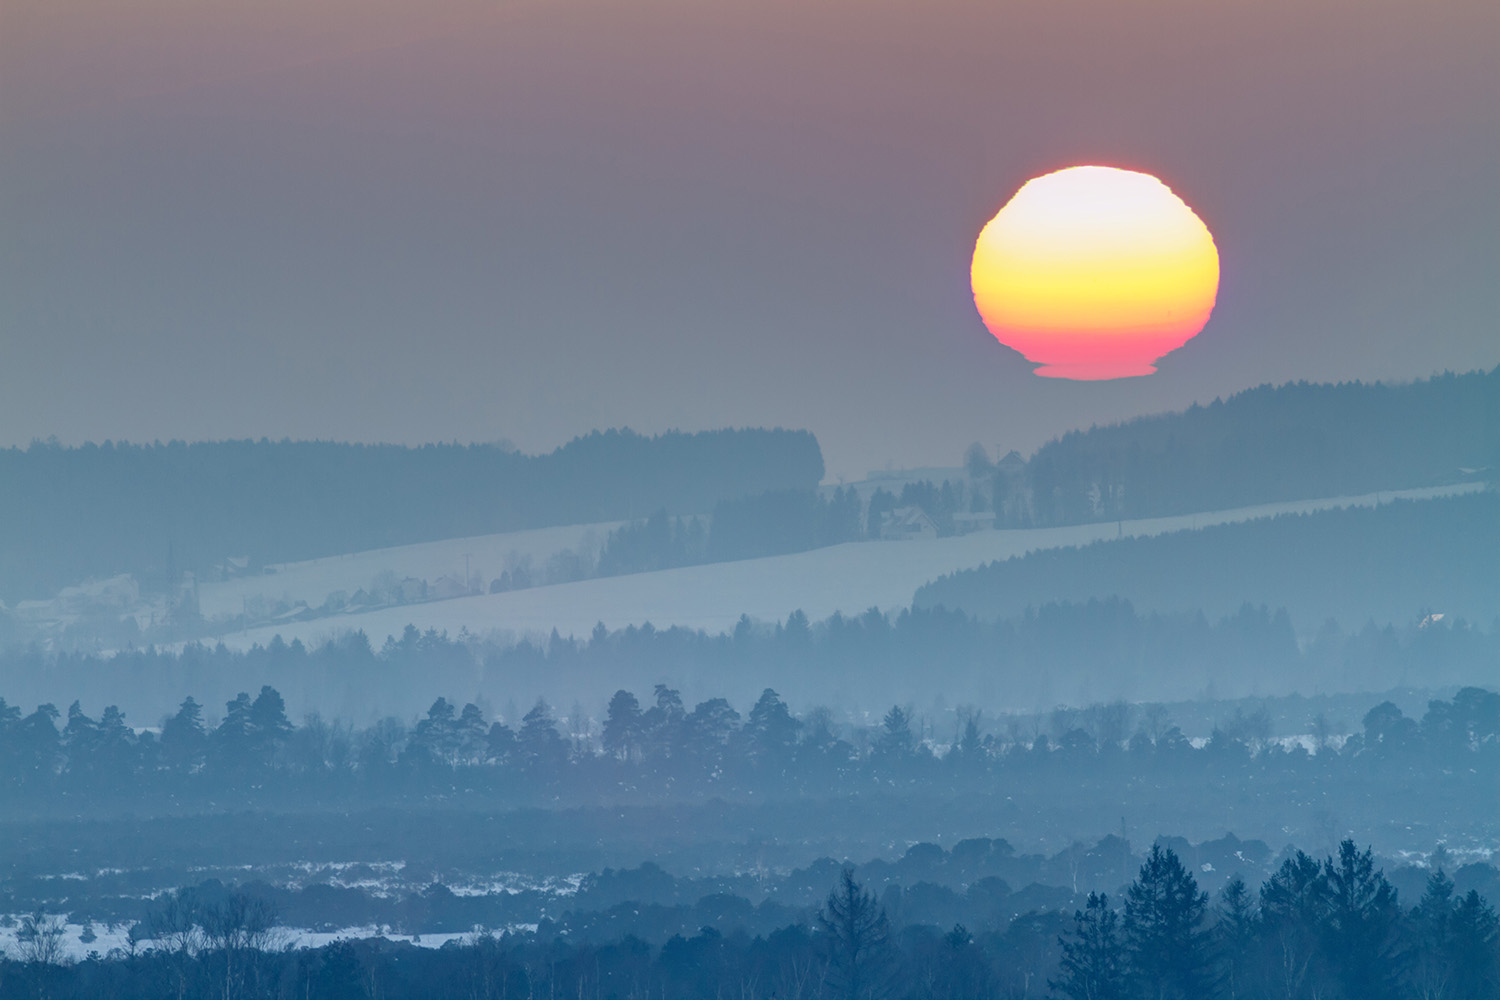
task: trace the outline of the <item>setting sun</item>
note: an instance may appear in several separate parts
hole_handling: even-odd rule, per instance
[[[1219,280],[1218,252],[1206,225],[1164,183],[1148,174],[1101,166],[1079,166],[1029,180],[980,232],[973,257],[971,277],[976,307],[992,335],[1040,366],[1036,375],[1081,380],[1108,379],[1152,374],[1155,360],[1185,343],[1202,330],[1214,306]]]

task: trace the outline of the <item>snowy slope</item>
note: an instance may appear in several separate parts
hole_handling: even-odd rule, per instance
[[[464,579],[467,555],[468,573],[483,580],[486,586],[513,562],[529,558],[533,566],[541,568],[551,556],[566,549],[596,551],[619,522],[608,522],[477,536],[384,548],[269,567],[270,572],[199,585],[199,611],[208,618],[239,614],[247,600],[302,601],[314,607],[321,605],[331,592],[342,590],[350,594],[362,588],[369,589],[377,576],[391,573],[397,580],[408,577],[432,581],[444,576],[459,580]]]
[[[1483,488],[1478,483],[1352,497],[1281,503],[1195,515],[1044,529],[991,531],[935,540],[851,543],[792,555],[691,567],[397,607],[304,622],[290,622],[223,636],[232,649],[267,643],[276,635],[313,644],[355,629],[363,630],[376,647],[409,624],[456,633],[464,628],[475,634],[546,635],[555,629],[564,635],[585,635],[600,621],[612,629],[649,622],[660,629],[674,625],[718,631],[730,629],[742,614],[764,621],[781,620],[798,608],[815,620],[835,613],[858,614],[874,606],[886,611],[908,606],[917,587],[943,574],[1043,548],[1081,544],[1121,536],[1149,535],[1271,516],[1348,506],[1368,506],[1398,498],[1419,499],[1452,495]]]

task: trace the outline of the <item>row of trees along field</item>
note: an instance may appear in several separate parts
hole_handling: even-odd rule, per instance
[[[677,691],[658,684],[648,706],[624,689],[614,694],[597,740],[586,720],[576,716],[561,727],[544,701],[514,723],[488,719],[480,707],[438,698],[413,727],[391,717],[361,730],[310,715],[300,727],[288,720],[280,694],[270,687],[232,699],[217,727],[205,726],[201,705],[190,697],[155,731],[134,732],[113,707],[94,720],[74,702],[63,721],[50,703],[26,714],[0,700],[0,785],[13,800],[44,799],[61,794],[168,793],[179,799],[257,798],[275,794],[335,796],[488,790],[518,801],[582,798],[603,793],[828,792],[861,785],[926,788],[987,786],[1000,776],[1032,780],[1063,772],[1112,779],[1122,774],[1177,775],[1182,781],[1237,776],[1249,782],[1378,780],[1387,772],[1494,769],[1500,764],[1500,693],[1465,687],[1451,699],[1433,699],[1419,721],[1385,701],[1366,712],[1361,730],[1339,746],[1317,734],[1318,753],[1270,739],[1268,715],[1235,713],[1198,748],[1161,711],[1135,712],[1122,702],[1053,714],[1054,736],[1039,732],[986,733],[972,711],[942,744],[920,738],[909,710],[894,705],[874,727],[840,725],[825,708],[798,717],[768,688],[743,717],[725,698],[711,698],[688,710]]]
[[[1412,686],[1444,687],[1484,681],[1500,658],[1500,627],[1478,627],[1453,616],[1392,626],[1324,624],[1307,644],[1299,644],[1296,624],[1286,611],[1247,605],[1215,619],[1198,612],[1142,613],[1126,600],[1047,603],[1014,616],[989,620],[939,608],[831,617],[815,622],[799,611],[772,625],[743,620],[725,633],[632,626],[612,631],[598,625],[589,636],[498,642],[410,628],[374,649],[362,633],[345,634],[313,646],[278,640],[246,650],[190,644],[180,649],[140,648],[109,655],[47,652],[34,647],[0,651],[0,675],[11,703],[68,705],[76,697],[94,714],[113,703],[137,726],[155,725],[190,692],[214,714],[240,691],[272,686],[289,698],[295,716],[316,708],[331,717],[362,720],[424,708],[441,691],[488,699],[513,723],[536,696],[550,697],[565,713],[589,694],[602,699],[620,685],[647,692],[664,679],[693,697],[712,692],[745,707],[770,686],[798,705],[833,704],[844,710],[882,712],[893,703],[929,705],[938,694],[991,709],[1053,705],[1075,699],[1081,685],[1097,700],[1125,697],[1138,702],[1240,697],[1278,690],[1370,691]]]
[[[168,892],[132,930],[129,946],[74,964],[62,960],[60,920],[38,912],[25,920],[18,935],[19,959],[0,962],[0,989],[13,996],[431,998],[491,998],[553,996],[636,998],[768,997],[838,1000],[979,1000],[1044,997],[1066,1000],[1491,1000],[1500,990],[1496,912],[1475,890],[1460,896],[1442,868],[1433,870],[1417,906],[1405,909],[1370,852],[1347,840],[1322,861],[1296,850],[1255,892],[1235,877],[1212,902],[1174,851],[1155,844],[1119,901],[1095,892],[1072,914],[1034,911],[995,927],[900,925],[847,868],[816,912],[762,936],[704,926],[696,935],[674,935],[656,948],[635,936],[601,940],[559,934],[556,924],[502,937],[481,933],[455,945],[429,951],[376,938],[299,950],[277,950],[276,912],[253,889]]]

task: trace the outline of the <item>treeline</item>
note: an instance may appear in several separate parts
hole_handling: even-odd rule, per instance
[[[1030,781],[1057,774],[1095,774],[1102,779],[1157,772],[1271,782],[1302,776],[1338,784],[1342,776],[1388,770],[1493,769],[1500,764],[1500,695],[1471,686],[1448,700],[1432,700],[1420,721],[1406,718],[1398,706],[1386,701],[1365,714],[1362,732],[1336,742],[1330,729],[1312,732],[1318,754],[1271,739],[1269,716],[1236,712],[1198,749],[1164,713],[1134,711],[1123,702],[1055,712],[1048,732],[985,732],[978,712],[966,711],[953,732],[926,735],[906,707],[892,706],[877,725],[843,726],[825,708],[797,717],[776,692],[767,688],[743,716],[724,697],[710,698],[689,709],[678,691],[659,684],[646,704],[626,689],[615,692],[601,725],[578,713],[560,722],[543,700],[519,718],[493,719],[477,704],[457,705],[440,696],[413,726],[391,717],[359,730],[310,714],[299,727],[288,718],[281,695],[269,686],[229,701],[218,725],[206,724],[202,705],[189,696],[157,731],[135,732],[113,705],[92,719],[75,700],[64,716],[49,703],[27,714],[0,699],[0,787],[13,801],[44,802],[66,796],[107,797],[125,791],[137,803],[154,794],[180,802],[347,796],[366,800],[470,790],[532,802],[563,794],[569,801],[723,793],[830,794],[850,786],[979,789],[1001,778]]]
[[[1056,524],[1157,516],[1236,507],[1273,501],[1349,495],[1454,481],[1478,470],[1500,470],[1500,370],[1445,375],[1408,384],[1354,383],[1262,386],[1186,411],[1072,432],[1041,448],[1026,465],[1026,477],[1037,524]]]
[[[0,451],[0,600],[42,597],[85,579],[132,572],[147,586],[173,584],[184,569],[209,575],[229,557],[247,557],[257,566],[414,542],[548,526],[641,518],[660,508],[673,514],[706,513],[721,501],[778,490],[812,491],[824,475],[822,455],[811,433],[785,430],[735,430],[643,436],[627,431],[593,432],[546,454],[530,456],[492,445],[426,445],[421,447],[280,441],[61,446],[46,444]]]
[[[1120,698],[1138,702],[1247,697],[1281,691],[1376,691],[1409,686],[1442,687],[1487,681],[1500,661],[1500,628],[1480,628],[1452,618],[1346,631],[1330,623],[1303,647],[1287,611],[1247,605],[1217,620],[1198,612],[1141,614],[1126,600],[1049,603],[1011,618],[987,620],[940,608],[832,617],[814,624],[799,610],[773,626],[743,620],[728,633],[632,626],[612,631],[598,625],[591,635],[502,644],[409,627],[376,650],[362,633],[345,634],[314,647],[279,640],[244,651],[190,644],[178,651],[150,647],[106,655],[45,652],[35,648],[0,651],[0,674],[12,702],[66,704],[82,696],[92,713],[114,703],[138,724],[155,724],[190,691],[215,708],[245,689],[274,686],[292,702],[294,715],[316,709],[336,718],[364,720],[427,706],[436,689],[503,707],[545,696],[567,711],[588,691],[600,698],[620,684],[642,692],[663,681],[693,697],[720,696],[748,705],[769,685],[798,705],[828,703],[847,711],[883,712],[892,703],[930,706],[939,694],[996,712]],[[600,714],[602,702],[586,706],[588,714]]]
[[[1080,548],[1049,549],[945,576],[917,590],[916,607],[945,607],[981,617],[1010,616],[1040,602],[1082,600],[1116,594],[1143,608],[1167,611],[1202,609],[1209,615],[1225,614],[1245,602],[1289,608],[1300,622],[1317,623],[1332,618],[1351,628],[1366,622],[1410,621],[1433,612],[1489,623],[1500,605],[1500,493],[1490,490],[1455,497],[1386,503],[1374,508],[1346,508],[1206,527],[1200,530],[1099,542]]]
[[[14,995],[144,997],[442,997],[579,996],[629,998],[771,997],[840,1000],[980,1000],[1050,996],[1070,1000],[1236,1000],[1243,997],[1348,1000],[1490,1000],[1500,988],[1496,912],[1476,890],[1460,895],[1444,870],[1434,868],[1416,905],[1407,910],[1371,853],[1347,839],[1322,861],[1296,850],[1255,891],[1235,877],[1211,900],[1173,849],[1156,844],[1116,902],[1097,893],[1071,914],[1036,910],[1010,921],[944,924],[905,923],[845,868],[820,907],[780,927],[751,936],[731,899],[703,911],[714,922],[655,945],[631,934],[607,938],[567,934],[550,920],[529,933],[475,934],[466,941],[431,951],[374,937],[300,950],[280,949],[274,907],[258,891],[210,886],[164,895],[123,947],[73,965],[61,955],[59,922],[39,912],[22,922],[18,960],[0,962],[0,987]],[[652,909],[628,900],[621,911]]]

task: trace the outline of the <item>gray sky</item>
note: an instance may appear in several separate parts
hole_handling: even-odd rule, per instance
[[[784,425],[814,430],[833,474],[855,478],[881,465],[955,463],[970,440],[1027,450],[1067,428],[1180,406],[1271,380],[1403,378],[1500,364],[1500,73],[1500,4],[1472,3],[890,3],[883,0],[745,3],[353,3],[6,0],[0,29],[0,445],[55,435],[64,441],[281,436],[405,442],[508,439],[542,451],[589,429]],[[968,293],[968,262],[977,230],[1028,176],[1086,161],[1145,169],[1166,179],[1214,231],[1224,267],[1219,306],[1206,331],[1145,379],[1093,384],[1042,380],[982,328]]]

